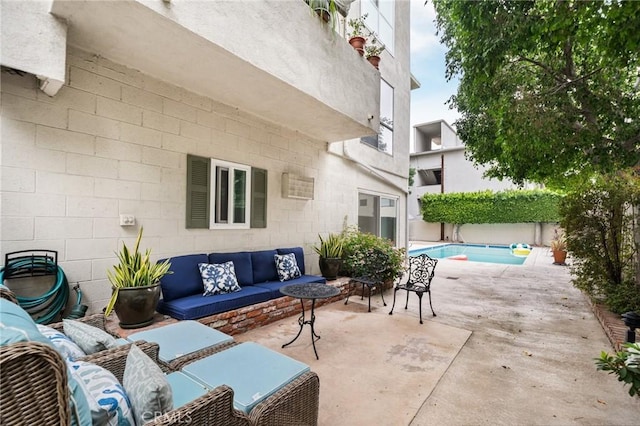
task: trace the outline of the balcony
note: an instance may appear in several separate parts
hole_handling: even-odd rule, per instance
[[[228,1],[179,1],[142,0],[100,1],[53,0],[51,13],[68,24],[67,44],[86,50],[199,94],[240,109],[318,140],[331,142],[375,134],[378,124],[376,120],[369,121],[368,116],[379,116],[379,73],[300,0]]]

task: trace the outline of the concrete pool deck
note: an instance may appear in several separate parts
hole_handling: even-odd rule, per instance
[[[283,341],[298,326],[296,317],[287,318],[267,327],[281,327],[285,332],[274,329],[256,330],[244,337],[305,361],[319,374],[321,386],[320,425],[409,425],[413,426],[446,425],[640,425],[640,399],[629,397],[626,388],[612,376],[596,370],[593,359],[603,350],[613,352],[612,347],[585,296],[571,285],[569,267],[554,265],[549,249],[535,247],[524,265],[506,265],[446,260],[439,261],[432,287],[434,309],[438,317],[431,316],[427,301],[423,300],[424,326],[418,324],[418,299],[410,294],[408,310],[404,310],[404,294],[400,294],[393,316],[387,316],[393,296],[392,290],[384,295],[389,306],[383,307],[379,296],[372,297],[372,313],[366,312],[365,305],[334,303],[317,309],[319,333],[324,337],[317,343],[320,359],[316,361],[309,343],[299,348],[280,348]],[[378,330],[400,333],[421,332],[442,346],[453,345],[457,332],[435,334],[429,326],[437,324],[471,332],[455,356],[438,376],[434,385],[418,404],[408,401],[390,404],[384,421],[372,422],[364,420],[384,402],[394,401],[397,393],[412,397],[419,390],[415,385],[397,386],[399,364],[390,362],[365,374],[359,373],[364,357],[388,359],[389,353],[377,339],[382,338]],[[361,340],[351,337],[339,347],[337,331],[344,327],[334,312],[352,308],[357,318],[366,320],[371,333],[359,333]],[[360,390],[381,389],[383,401],[363,398],[364,392],[351,392],[347,397],[337,396],[336,388],[353,387]],[[423,352],[425,367],[440,363],[438,352]],[[334,352],[342,352],[341,365],[330,363]],[[415,242],[410,248],[434,244]]]

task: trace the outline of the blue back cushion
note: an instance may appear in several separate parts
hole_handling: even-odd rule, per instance
[[[208,263],[208,258],[206,254],[196,254],[192,255],[178,256],[170,259],[171,265],[170,270],[174,273],[166,275],[160,279],[163,295],[163,299],[169,301],[196,294],[203,294],[204,289],[200,272],[198,266],[199,263]]]
[[[306,275],[305,274],[304,253],[302,247],[295,247],[291,248],[281,248],[277,249],[278,254],[281,255],[290,253],[294,253],[298,267],[302,275]]]
[[[237,279],[240,286],[248,285],[252,285],[254,282],[251,254],[248,252],[235,252],[233,253],[210,253],[208,257],[210,264],[221,264],[230,261],[234,262],[234,267]]]
[[[251,252],[251,256],[253,269],[253,279],[255,284],[269,281],[279,281],[275,263],[275,256],[278,252],[275,250],[265,250],[263,251],[259,251]]]

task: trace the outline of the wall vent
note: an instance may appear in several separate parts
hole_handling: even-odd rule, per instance
[[[282,195],[284,198],[288,198],[310,200],[314,200],[314,178],[295,175],[288,173],[283,173],[282,178]]]

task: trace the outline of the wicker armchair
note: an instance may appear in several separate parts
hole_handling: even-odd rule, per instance
[[[45,344],[37,342],[21,342],[0,347],[0,387],[1,391],[0,402],[0,424],[9,426],[20,425],[49,425],[53,426],[70,424],[70,407],[68,401],[67,368],[65,362],[56,350]]]

